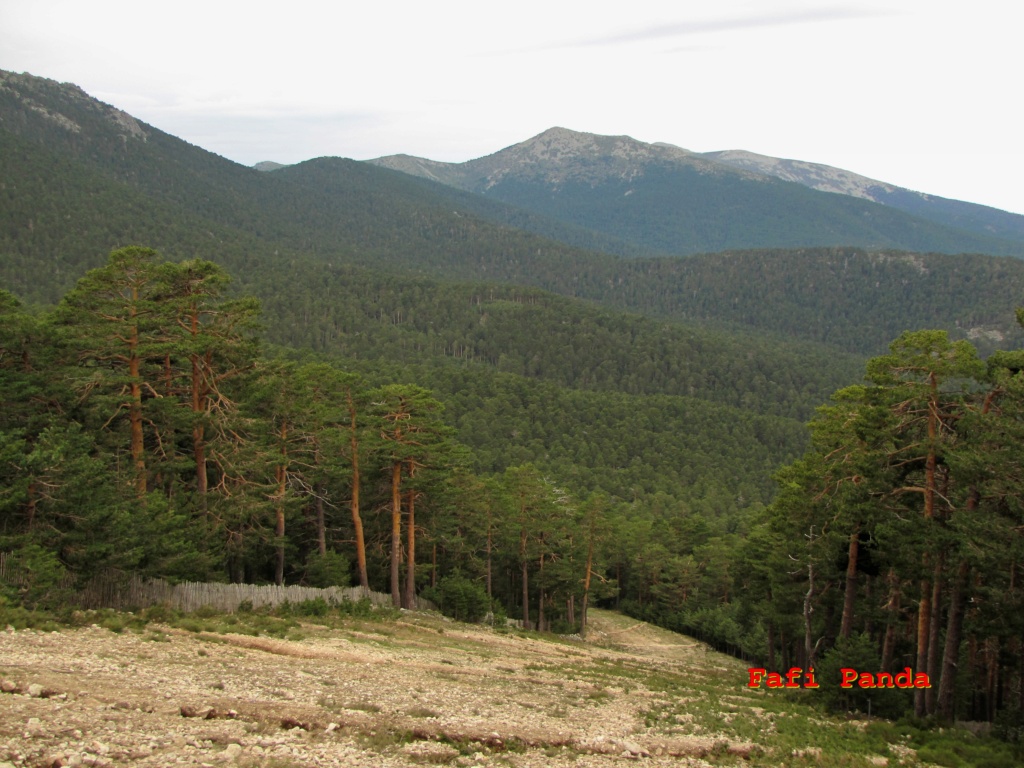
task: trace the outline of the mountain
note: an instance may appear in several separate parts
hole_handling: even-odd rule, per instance
[[[554,127],[537,136],[493,154],[462,163],[443,163],[402,155],[379,158],[367,162],[476,193],[627,242],[643,250],[678,255],[750,248],[789,248],[850,245],[918,251],[973,252],[1024,256],[1024,234],[1007,225],[992,231],[950,223],[939,214],[929,217],[859,196],[828,194],[752,165],[748,167],[665,144],[647,144],[625,136],[601,136]]]
[[[990,207],[917,192],[830,166],[802,161],[776,158],[739,150],[703,153],[703,157],[742,169],[797,183],[820,191],[846,195],[882,204],[937,223],[950,224],[960,229],[984,236],[991,236],[1024,242],[1024,216]]]
[[[279,163],[272,161],[262,161],[253,165],[253,168],[260,171],[273,171],[285,167],[285,164]]]

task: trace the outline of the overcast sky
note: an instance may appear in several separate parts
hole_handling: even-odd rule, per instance
[[[267,159],[290,163],[328,154],[363,159],[402,152],[445,161],[465,161],[527,139],[552,126],[672,143],[695,151],[735,149],[829,164],[913,189],[1024,213],[1021,85],[1024,3],[1011,0],[710,0],[575,2],[523,0],[505,4],[455,0],[366,2],[180,0],[160,4],[137,0],[0,0],[0,68],[78,83],[86,92],[176,136],[246,165]]]

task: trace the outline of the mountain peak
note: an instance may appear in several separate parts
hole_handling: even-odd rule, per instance
[[[524,142],[509,147],[492,156],[507,155],[521,159],[535,160],[539,162],[560,164],[574,161],[578,159],[603,157],[615,160],[631,162],[645,162],[653,160],[674,160],[691,158],[694,153],[668,144],[647,144],[626,135],[609,136],[575,131],[561,127],[553,127]]]
[[[123,140],[134,139],[146,141],[149,134],[140,122],[127,113],[93,98],[78,86],[24,73],[20,74],[0,70],[0,92],[12,93],[21,103],[31,117],[70,133],[81,133],[85,123],[93,123],[98,115],[108,130],[112,128]],[[85,128],[87,134],[96,125],[90,125]]]

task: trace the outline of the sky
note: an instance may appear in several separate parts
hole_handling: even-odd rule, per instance
[[[556,0],[483,3],[455,0],[370,2],[189,0],[166,3],[114,0],[0,0],[0,68],[75,83],[91,95],[169,133],[247,166],[263,160],[291,163],[326,155],[366,159],[400,152],[455,163],[492,153],[554,127],[674,144],[698,152],[735,149],[832,165],[910,189],[1024,213],[1024,152],[1019,78],[1024,69],[1019,36],[1024,23],[1024,4],[1011,0],[635,0],[617,3]]]

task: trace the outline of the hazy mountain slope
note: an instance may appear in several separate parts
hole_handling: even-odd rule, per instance
[[[796,183],[821,191],[847,195],[883,204],[932,221],[984,236],[991,236],[1024,242],[1024,216],[990,207],[917,192],[826,165],[766,156],[740,150],[703,153],[703,157],[747,170],[765,174]]]
[[[600,136],[556,128],[488,156],[453,165],[404,156],[379,158],[369,162],[448,184],[628,241],[641,247],[676,254],[760,247],[804,247],[838,245],[944,252],[980,252],[1024,256],[1024,243],[957,229],[863,199],[823,194],[800,183],[786,182],[759,169],[748,170],[667,144],[648,144],[623,136]]]
[[[0,281],[28,300],[54,301],[85,269],[100,264],[111,248],[132,242],[153,245],[170,258],[201,256],[217,259],[239,278],[253,283],[263,272],[273,278],[313,259],[332,265],[353,264],[432,277],[529,285],[663,318],[714,324],[747,334],[769,333],[821,342],[859,354],[875,354],[905,328],[936,327],[1010,341],[1014,332],[1012,309],[1024,293],[1023,262],[987,257],[869,256],[859,249],[812,249],[660,259],[629,260],[571,247],[490,220],[506,216],[538,223],[540,219],[477,195],[367,164],[336,158],[321,158],[267,173],[244,168],[137,121],[71,86],[28,76],[0,77],[0,168],[4,181],[0,194]],[[571,160],[576,142],[571,134],[568,149],[556,140],[536,155],[534,173],[545,179],[553,157],[580,186],[612,177],[629,184],[632,140],[609,138],[579,145],[610,154],[614,161],[577,169]],[[725,175],[752,190],[775,182],[736,180],[748,177],[674,147],[643,145],[646,158],[688,162],[695,175]],[[827,199],[848,200],[789,184],[785,187]],[[308,265],[294,279],[305,282]],[[502,158],[491,157],[492,172]]]
[[[956,338],[970,338],[983,350],[1024,342],[1014,314],[1024,295],[1024,262],[1017,258],[910,253],[893,251],[871,252],[854,248],[763,250],[701,255],[682,259],[643,259],[624,263],[616,281],[589,280],[577,293],[610,305],[679,320],[752,328],[819,342],[868,355],[880,353],[904,329],[945,328]]]

